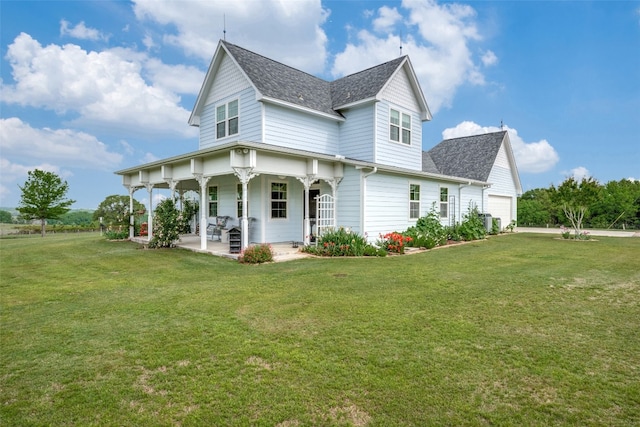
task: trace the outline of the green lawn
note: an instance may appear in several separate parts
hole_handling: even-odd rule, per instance
[[[348,425],[360,426],[493,425],[542,426],[628,426],[640,424],[640,238],[600,238],[596,241],[561,241],[554,235],[514,234],[413,255],[351,259],[309,259],[255,266],[182,250],[144,250],[129,242],[108,242],[93,233],[27,238],[0,239],[1,284],[0,327],[0,425],[49,425],[62,426],[112,425],[295,426]]]

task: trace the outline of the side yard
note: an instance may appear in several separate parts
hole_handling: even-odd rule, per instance
[[[640,422],[640,239],[600,237],[595,241],[571,241],[544,234],[515,233],[407,256],[344,258],[306,258],[289,262],[251,265],[179,249],[146,250],[131,242],[108,242],[94,233],[30,238],[0,238],[0,423],[6,425],[243,425],[299,426],[314,425],[533,425],[630,426]]]

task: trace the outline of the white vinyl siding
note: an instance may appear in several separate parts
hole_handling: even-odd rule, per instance
[[[337,121],[316,116],[270,104],[265,103],[264,108],[265,134],[265,143],[284,147],[310,151],[324,154],[333,155],[338,154],[339,138],[339,129]]]
[[[361,205],[361,176],[360,171],[351,166],[345,166],[344,171],[344,175],[340,183],[337,188],[336,194],[337,198],[337,226],[350,228],[355,232],[363,234],[360,221]]]
[[[212,147],[232,140],[261,141],[261,119],[260,104],[255,99],[255,92],[250,88],[230,98],[222,99],[216,104],[212,104],[206,105],[203,109],[200,121],[200,149]],[[216,134],[217,124],[217,107],[238,98],[240,108],[238,120],[238,133],[222,140],[218,139]]]
[[[251,84],[233,61],[225,54],[217,71],[213,82],[209,91],[205,105],[218,103],[220,99],[230,98],[239,93],[251,88]]]
[[[376,133],[375,162],[382,164],[421,171],[422,167],[422,125],[418,113],[405,110],[396,105],[392,105],[383,101],[376,104]],[[411,140],[411,144],[404,144],[390,140],[390,113],[391,109],[411,114],[411,130],[410,134]],[[399,119],[402,120],[401,114]]]
[[[383,91],[382,90],[381,98],[385,99],[396,105],[401,105],[406,109],[413,111],[419,111],[419,105],[415,97],[415,95],[411,86],[409,78],[403,67],[396,74]]]
[[[339,124],[340,135],[340,144],[338,153],[346,157],[370,162],[374,162],[374,104],[372,103],[360,107],[343,111],[342,112],[346,119],[346,121]]]
[[[514,181],[514,172],[511,168],[508,159],[505,148],[503,143],[498,153],[492,169],[489,175],[488,181],[492,184],[490,188],[486,190],[485,199],[486,212],[493,216],[501,219],[501,224],[503,228],[508,225],[511,220],[517,220],[517,190]],[[505,199],[509,199],[510,212],[507,214],[506,210],[507,202]]]

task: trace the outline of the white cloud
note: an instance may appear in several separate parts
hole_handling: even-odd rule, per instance
[[[567,172],[563,173],[565,176],[569,177],[573,177],[575,181],[580,182],[585,178],[591,177],[590,171],[586,168],[582,166],[577,166],[579,167],[574,168]]]
[[[392,30],[395,25],[402,20],[402,15],[398,12],[397,8],[390,8],[386,6],[382,6],[378,11],[378,16],[373,22],[373,26],[376,31],[381,32],[387,32]]]
[[[322,7],[321,0],[260,0],[235,0],[232,5],[228,1],[216,0],[204,0],[184,2],[172,1],[134,0],[134,11],[138,19],[147,19],[166,26],[164,42],[180,47],[187,53],[209,63],[219,40],[224,37],[223,31],[226,20],[226,40],[310,73],[319,73],[324,70],[327,56],[327,37],[322,27],[328,16],[328,12]]]
[[[122,161],[122,154],[111,152],[106,145],[93,136],[86,133],[67,129],[51,129],[47,128],[39,129],[32,127],[18,118],[0,119],[0,144],[3,156],[10,156],[14,159],[32,160],[45,160],[58,166],[71,167],[91,168],[103,170],[110,170]]]
[[[493,65],[497,63],[498,62],[498,58],[494,52],[490,50],[488,50],[482,55],[481,60],[483,64],[485,67]]]
[[[536,142],[525,142],[518,134],[517,130],[506,126],[503,129],[508,131],[510,140],[513,150],[519,172],[528,173],[543,173],[553,168],[559,160],[559,155],[553,147],[548,141],[543,139]],[[443,139],[448,139],[494,132],[500,131],[500,128],[492,126],[484,127],[470,121],[465,121],[452,128],[445,129],[442,133]]]
[[[150,59],[145,62],[145,70],[151,81],[153,81],[155,87],[160,87],[168,91],[185,94],[198,94],[205,77],[205,72],[193,67],[182,65],[168,65],[163,63],[157,59]]]
[[[172,77],[163,77],[157,82],[147,83],[143,77],[146,64],[150,64],[150,78],[159,77],[156,70],[171,71],[171,66],[160,66],[157,61],[150,61],[146,54],[119,48],[98,52],[92,51],[88,52],[73,44],[43,46],[29,35],[22,32],[8,48],[6,57],[12,68],[14,85],[2,84],[2,98],[4,102],[53,110],[62,115],[71,112],[79,115],[73,122],[79,125],[100,124],[110,127],[116,124],[119,130],[148,134],[169,134],[192,138],[198,132],[186,124],[190,113],[179,105],[180,97],[170,89],[194,91],[192,87],[175,83],[178,72],[184,72],[191,76],[198,74],[190,67],[178,66]]]
[[[355,72],[397,57],[399,52],[398,48],[402,43],[403,53],[409,55],[432,112],[436,113],[440,108],[451,106],[456,91],[462,84],[485,85],[484,76],[472,59],[471,43],[481,40],[475,20],[476,16],[475,10],[469,6],[457,4],[438,5],[434,0],[403,0],[402,7],[407,14],[408,29],[412,31],[401,41],[398,35],[377,36],[367,30],[357,32],[354,42],[348,43],[343,52],[336,55],[332,73],[337,77]],[[389,12],[383,11],[384,5],[378,12],[380,17],[387,16]],[[486,60],[497,62],[497,57],[493,53],[494,57],[486,56]],[[387,19],[380,22],[391,22]]]
[[[82,21],[75,26],[76,27],[71,27],[69,22],[65,20],[60,20],[60,36],[70,36],[79,39],[98,41],[99,40],[108,40],[109,37],[105,35],[96,29],[86,27],[85,23]]]

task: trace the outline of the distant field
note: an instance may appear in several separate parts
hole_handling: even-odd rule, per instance
[[[350,259],[308,259],[255,266],[182,250],[145,250],[130,242],[107,242],[94,233],[0,239],[0,425],[72,425],[337,426],[513,425],[518,426],[640,426],[640,239],[599,237],[596,241],[565,241],[550,235],[519,233],[413,255]]]

